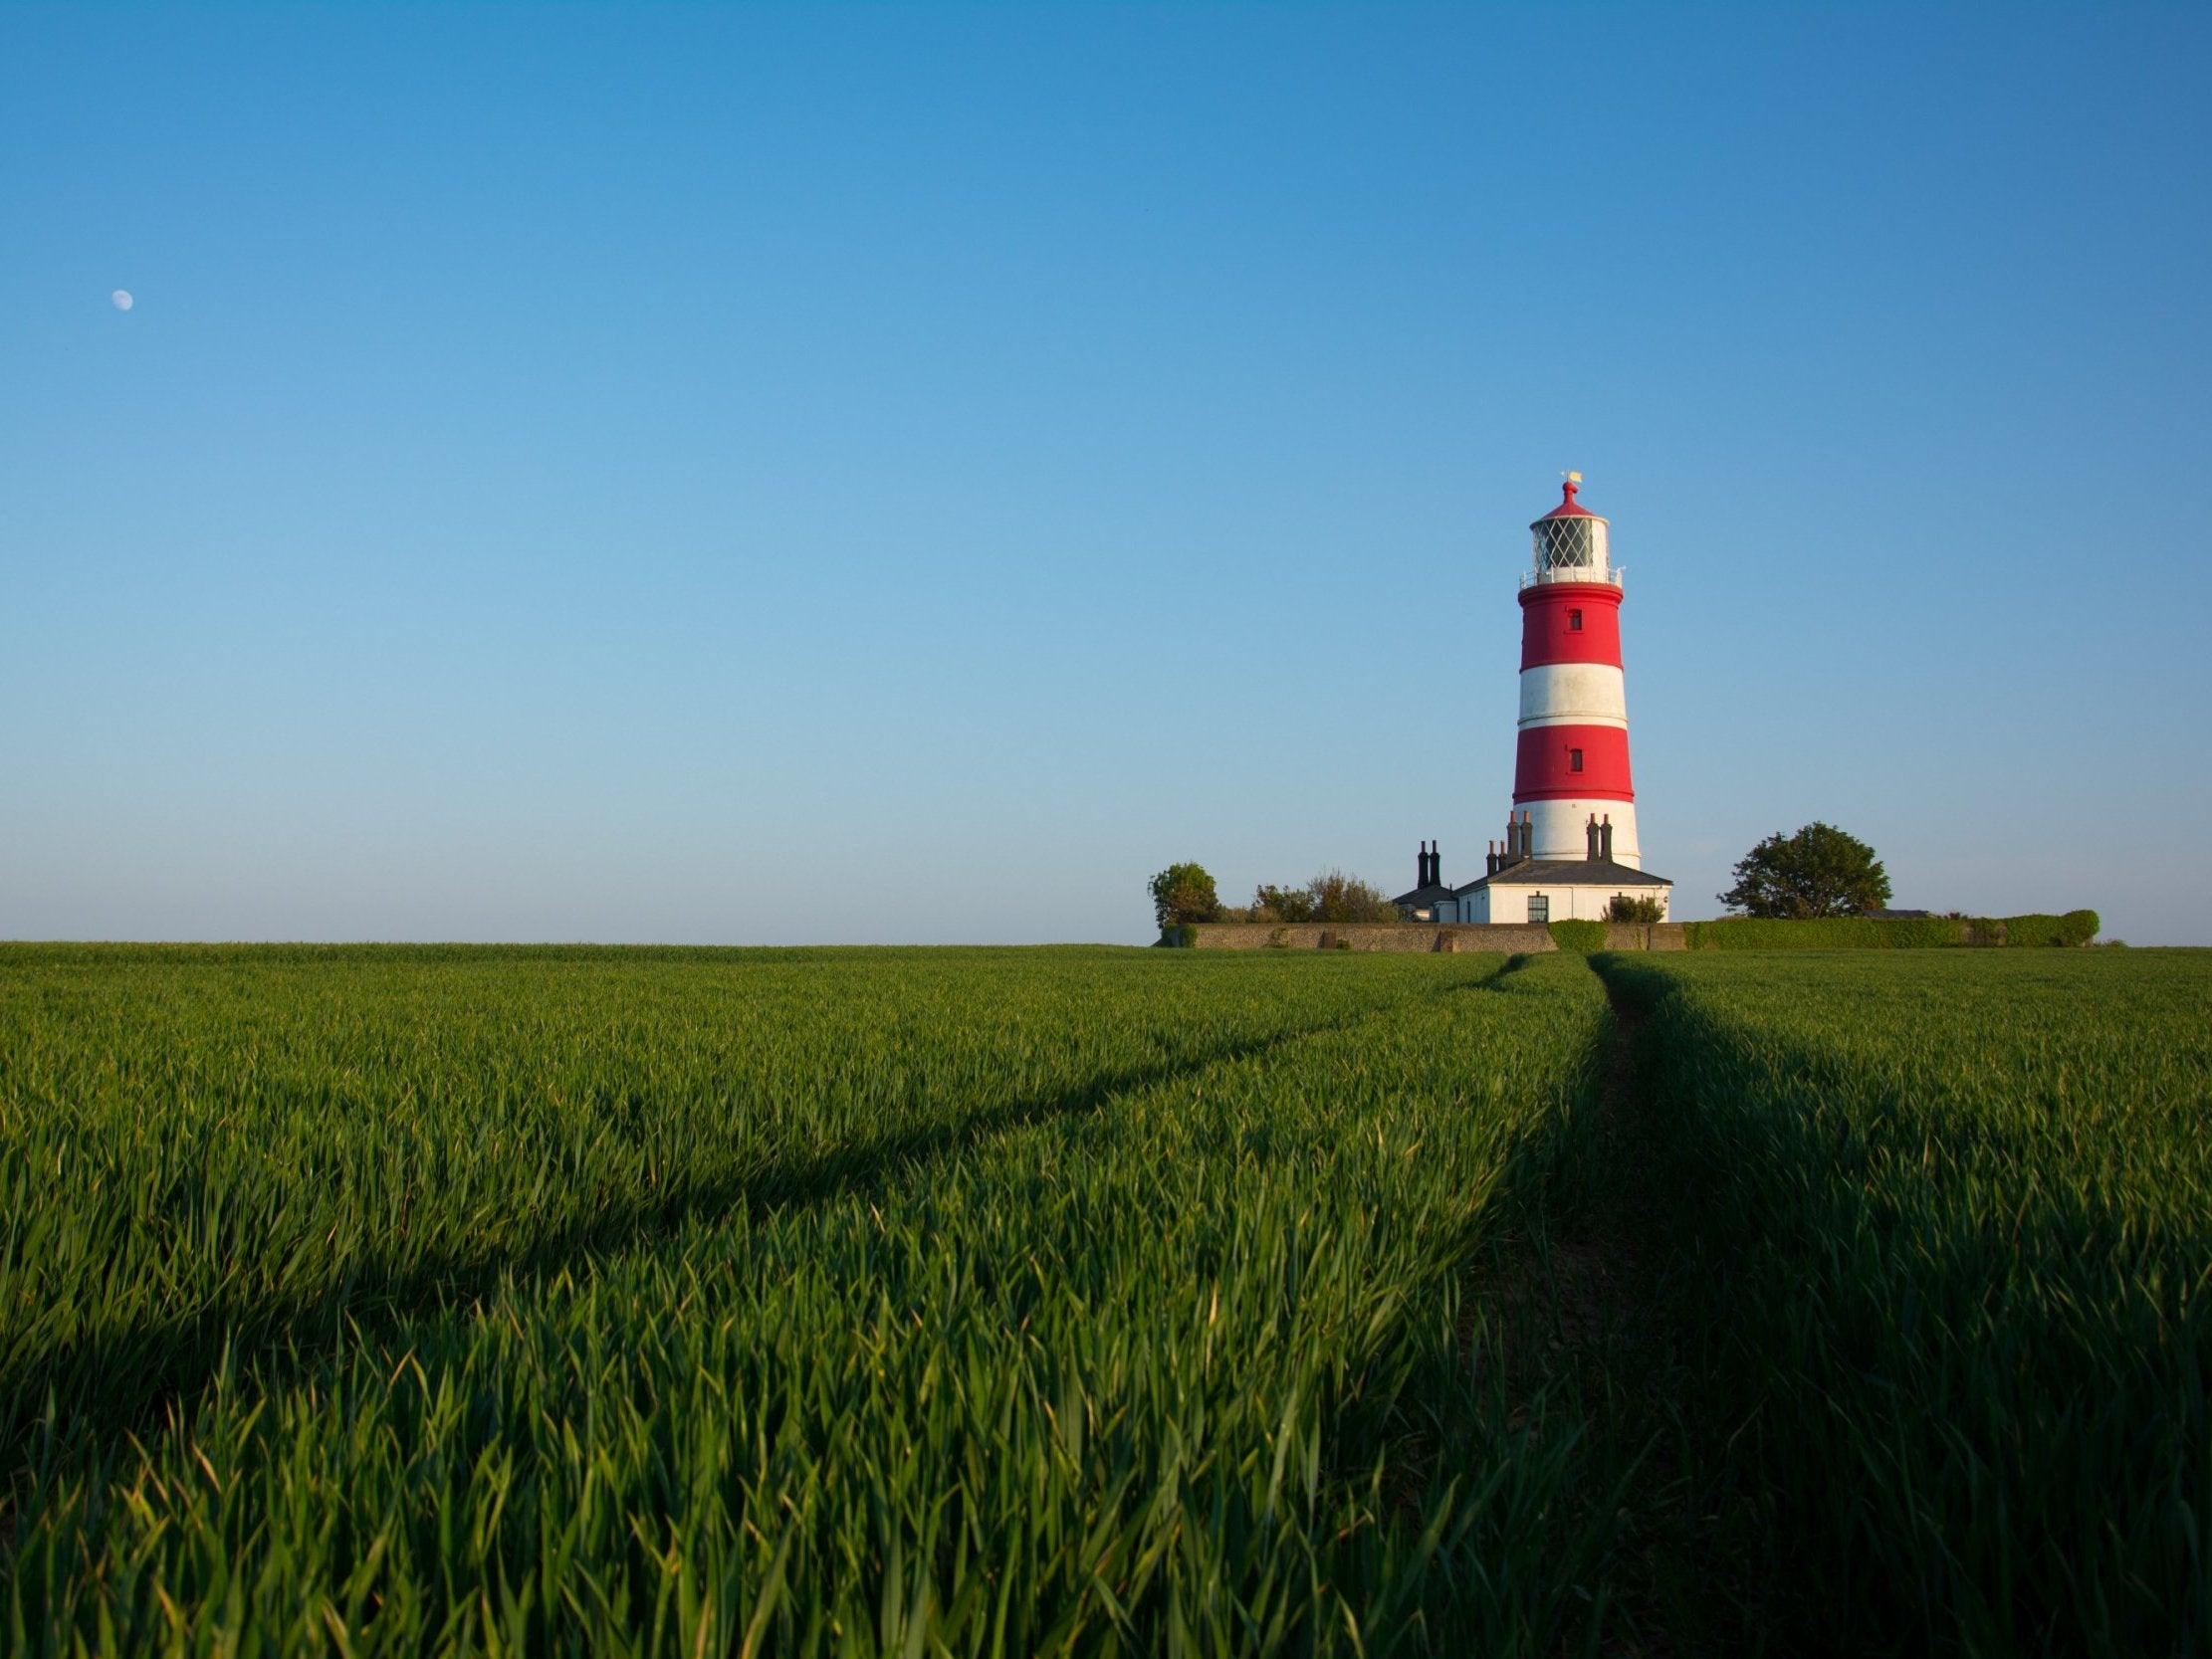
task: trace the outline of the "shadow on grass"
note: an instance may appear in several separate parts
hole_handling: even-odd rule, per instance
[[[107,1439],[142,1430],[184,1410],[226,1368],[281,1351],[287,1367],[305,1366],[345,1346],[371,1341],[418,1316],[464,1306],[514,1280],[547,1276],[633,1246],[663,1232],[749,1207],[756,1216],[877,1191],[912,1169],[1025,1126],[1096,1112],[1112,1102],[1363,1023],[1402,1004],[1393,1001],[1334,1020],[1231,1041],[1178,1059],[1108,1071],[1075,1086],[1014,1101],[999,1108],[805,1155],[770,1158],[752,1167],[676,1183],[648,1199],[615,1204],[509,1248],[435,1253],[400,1264],[366,1259],[318,1295],[220,1300],[173,1319],[137,1323],[22,1365],[0,1380],[0,1457],[18,1469],[31,1440],[68,1441],[87,1434]],[[1431,994],[1466,987],[1457,981]]]
[[[1666,1313],[1680,1346],[1676,1447],[1692,1531],[1680,1541],[1719,1645],[1732,1651],[2000,1653],[2194,1652],[2212,1633],[2212,1548],[2198,1521],[2212,1500],[2205,1379],[2212,1371],[2212,1298],[2194,1291],[2212,1270],[2212,1244],[2200,1231],[2161,1230],[2038,1163],[2032,1137],[1873,1082],[1845,1056],[1732,1025],[1686,998],[1664,965],[1629,955],[1593,958],[1617,1001],[1642,1017],[1637,1076],[1653,1126],[1644,1161]]]

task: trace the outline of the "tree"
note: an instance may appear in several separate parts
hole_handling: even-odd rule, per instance
[[[1382,923],[1400,921],[1399,913],[1388,897],[1371,884],[1332,868],[1313,878],[1306,887],[1313,904],[1312,921],[1328,923]]]
[[[1891,892],[1889,880],[1871,847],[1838,828],[1816,820],[1789,837],[1778,832],[1762,841],[1734,867],[1735,887],[1717,897],[1723,905],[1757,918],[1800,920],[1856,915],[1885,907]]]
[[[1220,919],[1221,909],[1214,879],[1203,867],[1195,863],[1173,864],[1150,880],[1149,889],[1154,902],[1157,925],[1164,930],[1171,925],[1212,922]]]
[[[1252,906],[1253,920],[1290,924],[1308,923],[1314,921],[1314,898],[1309,888],[1303,887],[1285,889],[1262,884],[1255,891]]]
[[[1360,879],[1331,868],[1298,886],[1285,888],[1262,883],[1255,891],[1250,909],[1240,914],[1252,921],[1283,924],[1338,923],[1392,923],[1402,920],[1395,906],[1382,891]]]

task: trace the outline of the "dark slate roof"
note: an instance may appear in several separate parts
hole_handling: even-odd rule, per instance
[[[1447,885],[1430,884],[1411,891],[1391,901],[1394,905],[1418,909],[1432,907],[1437,903],[1455,896],[1455,890]]]
[[[1607,860],[1572,859],[1532,860],[1519,861],[1494,874],[1457,888],[1454,896],[1463,896],[1480,888],[1495,886],[1550,886],[1672,887],[1672,880]]]

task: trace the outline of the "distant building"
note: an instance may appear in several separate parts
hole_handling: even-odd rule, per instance
[[[1421,883],[1394,901],[1405,920],[1441,923],[1544,923],[1567,920],[1606,920],[1615,898],[1657,898],[1664,909],[1670,882],[1620,862],[1612,856],[1610,825],[1594,821],[1586,825],[1586,853],[1582,859],[1541,859],[1528,857],[1520,850],[1533,836],[1532,824],[1525,816],[1509,820],[1503,848],[1493,842],[1485,877],[1453,889],[1438,880],[1440,859],[1433,844],[1424,842],[1420,865]]]
[[[1423,842],[1419,856],[1416,887],[1392,901],[1406,920],[1426,922],[1441,920],[1435,912],[1438,904],[1451,904],[1455,898],[1454,890],[1441,882],[1439,870],[1440,858],[1435,843]]]
[[[1533,838],[1533,824],[1525,812],[1517,822],[1509,819],[1504,852],[1492,846],[1485,877],[1454,890],[1451,900],[1438,906],[1434,920],[1484,923],[1543,923],[1568,920],[1606,920],[1615,898],[1657,898],[1663,918],[1671,883],[1615,859],[1612,826],[1593,819],[1586,825],[1586,853],[1582,859],[1528,857],[1526,847]]]

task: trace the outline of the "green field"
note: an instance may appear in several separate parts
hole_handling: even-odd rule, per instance
[[[2211,1637],[2206,1510],[2212,958],[2195,952],[1912,951],[1611,957],[1064,950],[771,950],[14,946],[0,953],[0,1649],[24,1651],[942,1654],[2189,1651]]]
[[[1724,1518],[1700,1544],[1702,1576],[1740,1579],[1738,1619],[1771,1618],[1838,1651],[2183,1654],[2212,1644],[2212,1570],[2205,1528],[2212,1475],[2206,1408],[2212,1352],[2212,952],[2026,951],[1669,957],[1616,957],[1603,964],[1639,1028],[1661,1248],[1680,1332],[1678,1394],[1698,1433],[1689,1508]]]

